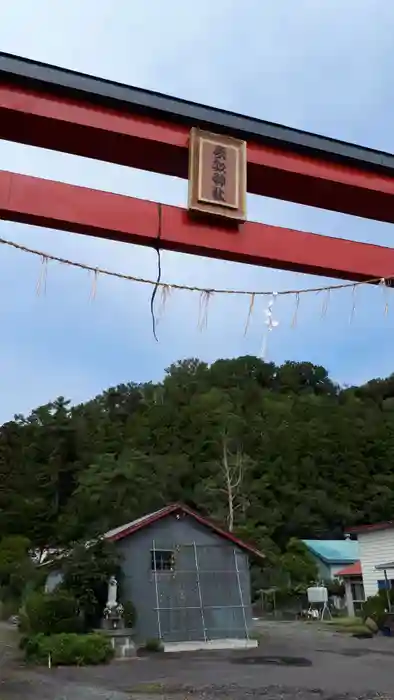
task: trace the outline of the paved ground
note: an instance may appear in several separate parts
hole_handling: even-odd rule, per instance
[[[242,652],[179,654],[160,654],[129,661],[116,662],[106,667],[91,668],[27,669],[17,660],[8,659],[0,668],[0,700],[131,700],[161,700],[170,696],[172,700],[184,700],[190,695],[195,700],[240,700],[245,698],[271,700],[339,700],[383,698],[387,700],[394,700],[394,640],[383,638],[360,640],[322,631],[302,623],[261,624],[262,641],[259,649]]]

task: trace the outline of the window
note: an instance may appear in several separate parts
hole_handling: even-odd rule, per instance
[[[352,583],[351,584],[351,589],[353,601],[353,603],[356,601],[363,601],[365,600],[365,596],[363,584],[362,582],[354,582]]]
[[[151,552],[151,569],[154,571],[173,571],[175,563],[174,554],[172,550],[155,550]]]
[[[378,590],[394,589],[394,579],[388,579],[387,583],[385,579],[377,580]]]

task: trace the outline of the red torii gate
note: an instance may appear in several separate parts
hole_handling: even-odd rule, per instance
[[[183,178],[188,178],[188,153],[190,129],[195,125],[211,132],[235,137],[247,141],[247,182],[248,192],[387,222],[394,222],[394,156],[388,154],[251,118],[107,81],[6,54],[0,52],[0,138]],[[192,221],[186,209],[2,171],[0,175],[0,215],[3,219],[155,247],[160,230],[160,248],[295,271],[357,281],[394,277],[394,249],[249,222],[242,224],[236,233],[219,223]]]

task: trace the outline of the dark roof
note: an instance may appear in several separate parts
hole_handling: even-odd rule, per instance
[[[152,118],[161,118],[169,122],[204,128],[219,133],[225,133],[245,140],[269,144],[281,149],[304,153],[315,158],[339,162],[366,170],[384,171],[389,175],[394,175],[394,156],[388,153],[311,133],[216,108],[210,107],[150,91],[95,77],[9,54],[0,52],[0,81],[11,85],[22,86],[37,91],[87,101],[93,104],[110,107],[119,110],[143,114]]]
[[[247,543],[241,540],[228,531],[223,529],[212,521],[202,516],[187,506],[182,504],[175,503],[167,506],[159,510],[141,517],[135,520],[113,529],[104,534],[105,539],[113,542],[118,541],[129,536],[142,529],[170,515],[184,514],[189,516],[218,535],[252,555],[261,558],[266,558],[263,553]]]
[[[348,532],[352,534],[365,534],[369,532],[374,532],[387,529],[394,527],[394,521],[390,520],[391,521],[385,521],[373,524],[361,525],[348,528]]]
[[[353,564],[344,568],[336,573],[335,576],[341,577],[346,578],[344,577],[357,576],[362,576],[361,562],[359,561],[358,561]]]

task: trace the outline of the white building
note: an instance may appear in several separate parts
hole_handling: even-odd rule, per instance
[[[359,545],[359,553],[365,598],[376,595],[379,589],[384,589],[388,586],[394,588],[394,521],[388,521],[380,523],[356,527],[351,529],[350,533],[356,535]]]

